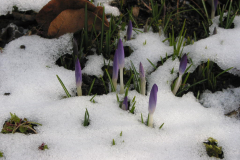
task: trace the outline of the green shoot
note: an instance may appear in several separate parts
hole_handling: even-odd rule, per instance
[[[147,58],[148,62],[152,65],[155,70],[158,68]]]
[[[95,82],[95,77],[90,87],[88,94],[89,96],[91,93],[92,89]]]
[[[158,128],[161,129],[163,127],[164,123]]]
[[[108,76],[111,87],[111,89],[114,93],[115,91],[115,89],[111,78],[109,74],[107,69],[105,69],[107,76]]]
[[[115,140],[113,138],[112,143],[112,145],[115,145]]]
[[[84,119],[83,126],[88,126],[90,124],[89,121],[89,113],[87,109],[86,107],[86,109]]]
[[[65,86],[61,79],[60,79],[58,75],[56,75],[60,83],[66,94],[68,98],[71,97],[71,96]]]
[[[144,123],[143,117],[141,112],[141,122]]]
[[[96,94],[89,100],[93,103],[96,103],[94,99],[97,94]]]
[[[123,136],[121,135],[123,134],[121,130],[120,136]]]

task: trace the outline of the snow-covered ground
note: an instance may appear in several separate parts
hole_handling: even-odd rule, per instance
[[[179,61],[168,60],[152,74],[148,74],[153,68],[146,58],[151,60],[155,64],[160,60],[160,56],[165,57],[166,53],[172,54],[172,49],[167,42],[163,43],[165,36],[160,36],[156,33],[149,32],[145,33],[135,34],[133,39],[123,43],[132,47],[134,51],[130,57],[126,58],[125,67],[129,68],[131,59],[137,69],[141,61],[147,74],[150,89],[155,82],[158,86],[158,93],[157,106],[154,115],[154,129],[141,123],[141,112],[145,121],[148,114],[149,89],[148,96],[141,95],[135,91],[129,91],[129,100],[136,96],[136,106],[135,115],[119,108],[115,93],[95,97],[95,103],[90,102],[91,96],[74,97],[62,99],[65,94],[56,76],[60,77],[69,91],[75,88],[75,72],[58,66],[54,63],[59,57],[72,49],[72,34],[66,34],[57,39],[47,39],[34,35],[21,37],[7,44],[0,55],[0,125],[10,118],[10,112],[15,113],[21,118],[25,117],[29,120],[43,124],[35,128],[39,134],[24,135],[19,133],[11,134],[0,134],[0,151],[4,153],[3,159],[12,160],[31,160],[35,159],[52,160],[102,159],[100,160],[122,159],[191,160],[216,159],[208,157],[203,142],[212,137],[219,141],[219,146],[223,147],[224,155],[226,160],[240,160],[240,121],[234,118],[225,117],[224,113],[238,108],[240,101],[240,88],[230,89],[213,94],[206,92],[200,100],[209,108],[203,107],[191,92],[180,98],[173,95],[170,89],[170,85],[177,75],[178,70],[175,69],[173,74],[170,73],[173,67],[178,68]],[[211,60],[215,62],[223,69],[235,67],[230,71],[240,77],[240,44],[240,17],[238,16],[234,19],[235,29],[225,29],[217,27],[218,33],[207,38],[185,47],[183,53],[189,53],[188,57],[192,59],[194,64],[192,70],[203,61]],[[0,16],[12,10],[14,5],[21,10],[27,10],[31,9],[38,11],[50,0],[0,0]],[[95,55],[90,57],[84,73],[99,75],[103,73],[95,70],[102,68],[104,57]],[[82,125],[86,107],[90,115],[90,124],[87,128]],[[50,149],[43,151],[37,149],[44,141]],[[117,9],[107,6],[106,12],[118,13]],[[211,32],[218,23],[218,17],[216,17],[213,24],[210,28]],[[166,123],[160,131],[159,128],[162,123]],[[25,45],[26,49],[20,49],[20,45]],[[111,145],[114,138],[116,145]],[[4,93],[12,93],[6,97]],[[123,99],[123,94],[118,96]],[[146,41],[146,45],[142,44]]]

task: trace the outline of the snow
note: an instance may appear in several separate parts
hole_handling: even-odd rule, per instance
[[[227,117],[223,114],[238,108],[240,100],[239,94],[240,88],[227,89],[213,94],[206,91],[198,102],[191,92],[181,97],[176,97],[171,93],[170,85],[177,76],[179,61],[169,59],[160,67],[152,73],[153,69],[147,58],[154,64],[167,54],[171,55],[173,51],[167,42],[163,43],[164,35],[160,36],[154,32],[134,34],[135,39],[125,42],[124,45],[130,45],[134,50],[133,54],[125,60],[125,67],[129,68],[131,60],[137,69],[140,61],[142,62],[149,83],[148,88],[156,83],[158,87],[158,96],[157,107],[153,117],[155,127],[151,128],[141,123],[141,113],[145,121],[147,119],[149,95],[151,90],[147,90],[148,96],[141,95],[135,91],[129,91],[128,99],[132,99],[136,95],[136,109],[134,114],[121,110],[118,106],[115,92],[95,97],[95,103],[90,102],[91,96],[74,97],[62,99],[65,94],[55,75],[60,77],[69,91],[76,89],[74,72],[55,65],[55,61],[63,54],[71,52],[72,48],[72,34],[66,34],[57,39],[46,39],[35,35],[22,37],[8,43],[0,54],[0,125],[10,118],[10,113],[15,113],[21,118],[25,117],[29,120],[43,124],[35,128],[39,134],[25,135],[19,133],[11,134],[0,134],[0,151],[4,153],[3,159],[11,160],[54,159],[62,160],[69,159],[132,159],[149,159],[184,160],[188,159],[201,160],[214,159],[207,156],[203,142],[210,137],[217,139],[224,152],[225,160],[238,160],[240,156],[240,121],[234,118]],[[217,27],[218,33],[195,43],[184,47],[183,53],[188,53],[194,64],[192,71],[203,61],[211,60],[217,63],[223,69],[234,67],[233,73],[239,76],[240,36],[240,17],[238,16],[234,19],[235,29],[224,29]],[[30,10],[38,11],[50,0],[0,0],[0,15],[5,15],[15,5],[21,10]],[[104,64],[104,57],[96,55],[88,56],[88,61],[83,71],[85,73],[98,76],[104,74],[100,69]],[[82,125],[86,107],[90,115],[90,125],[86,127]],[[50,149],[43,151],[37,149],[44,141]],[[211,32],[214,26],[217,26],[218,20],[217,16],[210,28]],[[106,12],[117,12],[110,7],[106,8]],[[25,45],[26,49],[20,49],[20,45]],[[159,130],[159,126],[164,123],[163,129]],[[111,145],[114,138],[116,145]],[[6,97],[4,93],[12,93]],[[119,99],[123,99],[123,95],[119,95]],[[170,73],[174,66],[174,73]],[[146,41],[146,45],[142,44]]]

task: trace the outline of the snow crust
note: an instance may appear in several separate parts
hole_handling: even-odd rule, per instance
[[[141,95],[135,91],[129,91],[129,100],[136,96],[136,109],[134,114],[121,110],[118,105],[115,92],[95,97],[96,103],[90,103],[91,96],[74,97],[62,99],[65,94],[55,75],[60,77],[70,92],[75,89],[75,81],[74,72],[58,66],[54,62],[62,55],[72,51],[72,34],[66,34],[57,39],[45,39],[35,35],[22,37],[8,43],[0,54],[0,125],[10,118],[10,112],[15,113],[20,117],[43,124],[37,127],[37,135],[10,134],[0,134],[0,151],[4,153],[4,159],[11,160],[27,160],[38,159],[51,160],[56,159],[60,160],[73,159],[132,159],[143,159],[184,160],[188,159],[201,160],[215,159],[207,156],[203,142],[210,137],[217,139],[224,152],[225,160],[239,160],[240,154],[240,120],[227,117],[223,114],[237,108],[240,100],[239,93],[239,88],[225,90],[221,92],[211,93],[205,92],[198,102],[191,92],[180,98],[173,95],[170,89],[170,85],[177,76],[179,61],[169,59],[160,67],[152,73],[153,69],[147,58],[155,65],[160,61],[160,57],[164,58],[166,54],[171,55],[173,50],[167,42],[163,43],[165,37],[151,32],[134,34],[135,39],[125,42],[124,45],[130,45],[134,50],[133,54],[125,60],[125,67],[129,69],[131,60],[137,69],[140,62],[142,62],[149,83],[148,88],[152,88],[153,83],[158,85],[158,98],[156,110],[153,116],[155,128],[150,128],[141,123],[141,113],[146,121],[148,112],[148,103],[150,90],[147,91],[148,96]],[[196,42],[192,45],[184,47],[183,53],[188,53],[194,64],[192,71],[203,61],[211,60],[215,62],[223,69],[234,67],[233,73],[239,76],[240,44],[240,17],[238,16],[234,19],[235,29],[224,29],[217,27],[218,34]],[[11,11],[14,4],[21,10],[33,10],[38,11],[50,0],[0,0],[0,15],[4,15]],[[100,75],[104,73],[99,69],[105,64],[102,56],[93,55],[88,57],[88,62],[83,72],[92,75]],[[86,107],[90,115],[90,124],[87,128],[82,125]],[[41,151],[37,149],[43,142],[48,145],[49,150]],[[216,17],[210,28],[211,32],[218,22]],[[162,129],[158,129],[161,123],[165,123]],[[114,147],[111,143],[113,138],[116,143]],[[20,49],[20,45],[25,45],[26,49]],[[6,97],[4,93],[12,93]],[[123,95],[119,95],[119,99],[123,99]],[[173,67],[175,72],[170,74]],[[142,44],[146,41],[146,45]]]

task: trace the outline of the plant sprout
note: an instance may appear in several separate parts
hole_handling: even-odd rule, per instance
[[[112,82],[115,89],[116,90],[117,89],[117,85],[118,73],[119,68],[118,65],[118,49],[116,49],[114,57],[113,66],[113,67]]]
[[[186,53],[185,53],[182,58],[180,63],[179,70],[179,76],[176,83],[175,84],[173,91],[173,93],[175,96],[182,82],[182,77],[186,69],[187,63],[187,57]]]
[[[150,93],[149,102],[148,111],[149,111],[147,124],[149,127],[153,127],[153,114],[156,108],[157,101],[157,97],[158,87],[155,83],[152,88]]]
[[[139,70],[140,77],[141,89],[141,94],[144,95],[145,95],[146,81],[145,76],[144,69],[141,62],[140,61]]]
[[[211,14],[211,18],[212,20],[215,16],[215,13],[217,8],[218,0],[212,0],[212,2],[211,9],[212,7]]]
[[[82,75],[80,63],[78,59],[78,57],[75,63],[75,76],[76,82],[77,92],[78,96],[82,96],[82,87],[81,89],[82,83]]]
[[[128,110],[128,99],[126,95],[122,104],[122,109],[124,110]]]
[[[133,21],[129,20],[127,31],[127,40],[131,40],[132,32],[132,22]]]
[[[125,59],[124,50],[123,46],[122,41],[123,40],[119,39],[117,50],[118,50],[118,59],[117,57],[118,61],[118,65],[120,70],[120,94],[123,94],[124,92],[123,76],[124,60]]]

